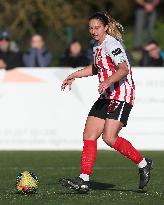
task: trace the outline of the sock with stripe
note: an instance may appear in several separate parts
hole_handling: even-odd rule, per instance
[[[89,176],[91,175],[93,166],[95,162],[97,153],[97,139],[96,141],[90,140],[84,140],[84,144],[81,158],[81,166],[80,173],[81,173],[79,177],[83,179],[85,181],[89,181]]]
[[[145,159],[144,157],[143,160],[139,163],[137,164],[139,168],[142,168],[146,166],[147,164],[146,160]]]
[[[131,160],[136,164],[139,165],[141,163],[142,165],[141,166],[145,165],[143,156],[135,149],[129,141],[123,138],[118,136],[113,146],[111,147],[113,148],[119,152],[123,155]],[[143,163],[140,162],[143,161]]]

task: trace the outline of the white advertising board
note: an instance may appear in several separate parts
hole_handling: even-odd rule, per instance
[[[38,69],[32,68],[20,69],[22,68],[9,71],[0,70],[0,150],[69,150],[82,148],[82,136],[86,118],[89,111],[92,105],[98,98],[98,80],[96,76],[82,79],[77,79],[74,83],[71,91],[62,92],[60,88],[63,79],[69,74],[74,71],[73,69],[59,68],[46,68]],[[134,68],[133,71],[134,80],[136,85],[136,97],[135,104],[130,115],[127,127],[121,131],[121,135],[131,141],[137,149],[152,150],[164,150],[164,68]],[[98,146],[101,149],[110,149],[100,138]]]

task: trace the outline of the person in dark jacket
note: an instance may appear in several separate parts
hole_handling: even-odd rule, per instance
[[[21,67],[23,66],[22,57],[21,53],[19,52],[14,52],[10,50],[10,36],[8,32],[4,31],[5,32],[0,32],[0,69],[4,69],[9,70],[17,67]]]
[[[30,48],[25,52],[23,56],[23,60],[25,67],[46,67],[50,65],[51,64],[52,56],[52,55],[49,50],[45,47],[45,43],[43,37],[40,35],[38,34],[36,34],[32,36],[31,41],[31,48]]]
[[[134,47],[136,50],[140,50],[145,42],[149,41],[151,40],[153,35],[152,36],[155,26],[155,25],[157,18],[157,6],[159,5],[160,1],[161,0],[135,0],[136,2],[135,18],[135,22],[134,41]]]
[[[68,47],[67,51],[66,49],[65,57],[61,58],[59,64],[61,66],[66,67],[70,67],[77,68],[75,67],[85,66],[89,65],[89,60],[83,52],[82,49],[81,43],[77,40],[73,40]]]
[[[163,65],[163,60],[161,55],[160,54],[160,49],[159,44],[155,41],[149,41],[151,42],[147,43],[143,50],[143,54],[142,58],[140,62],[140,66],[151,67],[162,67]]]

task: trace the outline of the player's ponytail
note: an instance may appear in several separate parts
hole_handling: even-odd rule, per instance
[[[104,25],[104,26],[108,25],[107,33],[118,40],[122,42],[123,41],[122,36],[122,35],[124,31],[124,29],[122,25],[117,21],[105,12],[98,12],[94,14],[89,18],[89,20],[93,19],[97,19],[101,20],[101,21]]]
[[[124,29],[123,27],[119,22],[114,19],[109,15],[108,17],[109,19],[108,28],[107,33],[120,41],[123,41],[122,37],[123,31],[124,33]]]

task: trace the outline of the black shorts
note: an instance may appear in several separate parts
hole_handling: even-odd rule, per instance
[[[130,104],[123,101],[114,100],[102,99],[98,99],[94,104],[91,109],[88,115],[88,116],[92,116],[100,118],[105,120],[106,119],[112,119],[117,120],[121,122],[122,122],[124,127],[127,125],[128,118],[131,110],[133,106]]]

